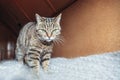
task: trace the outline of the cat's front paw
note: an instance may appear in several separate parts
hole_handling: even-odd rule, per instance
[[[24,64],[23,60],[18,60],[17,59],[18,63],[23,64]]]
[[[42,67],[44,71],[44,72],[48,72],[49,65],[49,61],[45,61],[44,63],[43,61]]]

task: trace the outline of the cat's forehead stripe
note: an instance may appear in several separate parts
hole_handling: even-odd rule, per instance
[[[45,23],[45,28],[51,27],[54,28],[53,22],[53,18],[46,18]]]
[[[46,23],[53,22],[53,19],[51,18],[46,18]]]

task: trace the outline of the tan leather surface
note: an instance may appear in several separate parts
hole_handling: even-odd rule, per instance
[[[61,21],[62,27],[62,35],[63,35],[65,40],[63,44],[61,45],[56,45],[54,48],[53,58],[54,57],[66,57],[71,58],[75,57],[84,56],[95,54],[99,54],[105,52],[116,51],[120,50],[120,4],[120,0],[78,0],[78,1],[67,9],[63,11],[62,22]]]

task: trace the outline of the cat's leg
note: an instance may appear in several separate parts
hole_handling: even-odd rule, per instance
[[[31,68],[32,68],[33,72],[36,73],[38,74],[36,75],[39,75],[40,67],[40,52],[39,51],[34,49],[30,49],[25,56],[24,61],[27,66]]]
[[[49,71],[48,70],[50,60],[51,56],[51,53],[53,52],[45,52],[41,55],[41,59],[40,63],[45,72]]]
[[[16,60],[21,63],[23,64],[23,59],[24,61],[23,57],[24,59],[24,54],[21,50],[21,49],[17,47],[15,51]]]

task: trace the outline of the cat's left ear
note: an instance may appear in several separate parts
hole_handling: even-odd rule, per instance
[[[56,17],[55,18],[55,22],[59,24],[61,19],[62,13],[61,13]]]
[[[38,24],[42,22],[42,17],[38,14],[37,13],[35,14],[36,20]]]

